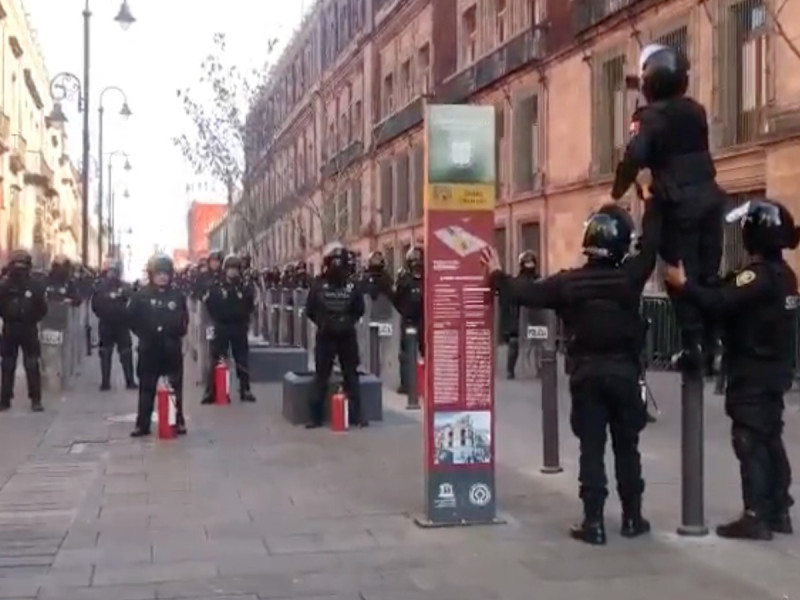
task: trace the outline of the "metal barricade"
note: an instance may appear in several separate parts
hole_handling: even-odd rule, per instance
[[[306,310],[306,306],[308,295],[308,289],[296,289],[293,293],[294,297],[293,302],[295,309],[293,315],[294,319],[293,336],[293,345],[302,348],[309,348],[309,335],[308,320]]]
[[[41,359],[43,387],[47,389],[56,390],[66,389],[71,373],[70,357],[71,353],[69,348],[72,343],[70,335],[72,317],[71,312],[72,306],[62,301],[48,303],[48,313],[40,324],[39,331],[41,346]]]
[[[375,299],[366,297],[366,311],[369,331],[364,355],[368,357],[366,364],[370,372],[380,378],[382,371],[382,357],[391,350],[391,339],[395,332],[394,324],[397,318],[390,300],[384,295],[380,295]]]
[[[265,291],[265,306],[267,313],[267,331],[264,337],[270,344],[277,345],[280,339],[280,294],[281,290],[274,288],[270,288]]]
[[[198,327],[197,327],[199,336],[197,352],[198,352],[198,357],[199,383],[203,383],[211,367],[210,347],[210,343],[214,336],[214,328],[209,315],[204,304],[200,303],[198,306],[196,316]]]
[[[285,288],[280,290],[280,309],[279,316],[280,320],[278,341],[280,345],[289,346],[294,344],[294,290]]]
[[[538,378],[541,370],[542,350],[543,344],[549,334],[543,311],[521,307],[520,311],[519,338],[519,356],[516,367],[516,373],[518,378]]]

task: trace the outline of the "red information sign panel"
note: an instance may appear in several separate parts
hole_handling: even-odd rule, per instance
[[[481,262],[481,253],[493,240],[495,195],[495,153],[494,108],[485,106],[429,105],[426,112],[426,147],[425,258],[425,312],[426,372],[425,390],[426,464],[426,520],[431,524],[493,522],[496,515],[494,480],[494,385],[493,303]]]

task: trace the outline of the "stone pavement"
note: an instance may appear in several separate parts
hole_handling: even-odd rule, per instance
[[[0,475],[0,599],[33,598],[65,600],[232,599],[379,600],[573,600],[577,599],[673,600],[677,597],[717,600],[795,599],[800,593],[800,537],[782,537],[771,543],[735,543],[714,538],[682,539],[673,534],[679,515],[679,420],[676,376],[655,373],[650,379],[665,414],[644,435],[645,472],[648,480],[647,509],[657,531],[647,539],[623,540],[616,535],[618,505],[613,500],[609,507],[610,544],[604,548],[590,548],[566,538],[565,530],[579,509],[575,491],[575,443],[567,429],[568,399],[562,398],[562,475],[540,475],[538,383],[499,381],[497,437],[499,501],[507,525],[433,530],[416,529],[411,518],[422,504],[422,439],[418,413],[403,411],[404,399],[388,392],[386,422],[342,435],[290,427],[280,419],[280,389],[276,386],[257,387],[258,404],[200,407],[198,389],[191,387],[188,437],[171,442],[129,439],[135,393],[98,394],[95,358],[70,393],[48,400],[46,414],[29,414],[21,388],[13,411],[0,416]],[[739,511],[737,473],[719,400],[709,395],[707,460],[709,521],[715,522]],[[799,413],[793,404],[787,414],[790,453],[796,464],[800,458]]]

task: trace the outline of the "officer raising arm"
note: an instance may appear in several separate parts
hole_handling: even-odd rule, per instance
[[[752,261],[720,287],[706,287],[686,273],[682,265],[667,268],[666,275],[668,284],[688,301],[709,312],[720,314],[723,321],[725,358],[728,381],[725,397],[725,409],[732,422],[732,440],[734,452],[740,464],[744,513],[739,519],[716,528],[719,537],[762,540],[772,539],[773,532],[792,533],[789,510],[794,500],[790,497],[791,470],[782,439],[784,402],[783,396],[792,384],[794,342],[794,325],[798,304],[796,275],[782,257],[783,249],[797,249],[800,233],[790,213],[777,202],[763,199],[749,202],[727,215],[729,223],[741,219],[744,246]]]
[[[149,282],[133,296],[128,308],[132,330],[139,340],[138,352],[139,388],[138,411],[136,425],[131,437],[149,436],[151,429],[151,421],[157,385],[160,377],[166,377],[175,392],[176,402],[176,425],[178,434],[186,434],[186,429],[183,408],[183,372],[182,339],[187,334],[189,318],[186,298],[177,286],[172,285],[174,270],[171,258],[165,255],[156,255],[150,259],[147,267]]]
[[[306,427],[310,429],[322,426],[329,380],[337,357],[341,367],[344,388],[348,398],[350,424],[364,428],[369,424],[362,416],[358,375],[359,351],[356,324],[365,312],[363,293],[348,276],[348,256],[346,248],[341,243],[332,243],[324,250],[322,275],[312,282],[308,295],[306,309],[308,317],[317,328],[314,355],[316,369],[311,400],[311,418]]]
[[[567,335],[567,355],[572,401],[571,426],[580,443],[580,496],[583,502],[584,520],[570,530],[571,537],[590,544],[606,544],[603,511],[608,488],[604,464],[607,429],[610,430],[615,458],[617,486],[623,510],[622,536],[633,537],[649,532],[650,524],[642,516],[641,505],[644,488],[638,447],[639,435],[646,423],[646,409],[639,397],[639,363],[644,327],[639,311],[641,292],[655,264],[661,215],[651,203],[645,210],[641,253],[628,259],[633,236],[633,223],[627,212],[617,205],[608,205],[589,217],[584,233],[583,250],[588,259],[584,266],[540,280],[511,278],[503,273],[496,249],[483,251],[492,286],[504,297],[523,306],[555,309],[564,323]]]

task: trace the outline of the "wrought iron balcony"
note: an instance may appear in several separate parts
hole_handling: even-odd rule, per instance
[[[20,134],[13,134],[11,137],[11,144],[10,167],[13,173],[18,173],[26,168],[27,140]]]
[[[643,0],[573,0],[573,21],[574,33],[578,34],[592,27],[604,19]]]
[[[47,161],[43,152],[39,151],[28,151],[25,158],[26,168],[26,172],[24,178],[25,183],[31,185],[35,185],[50,189],[53,184],[54,173]]]
[[[0,153],[7,152],[10,148],[11,139],[10,128],[10,117],[3,111],[0,114]]]

